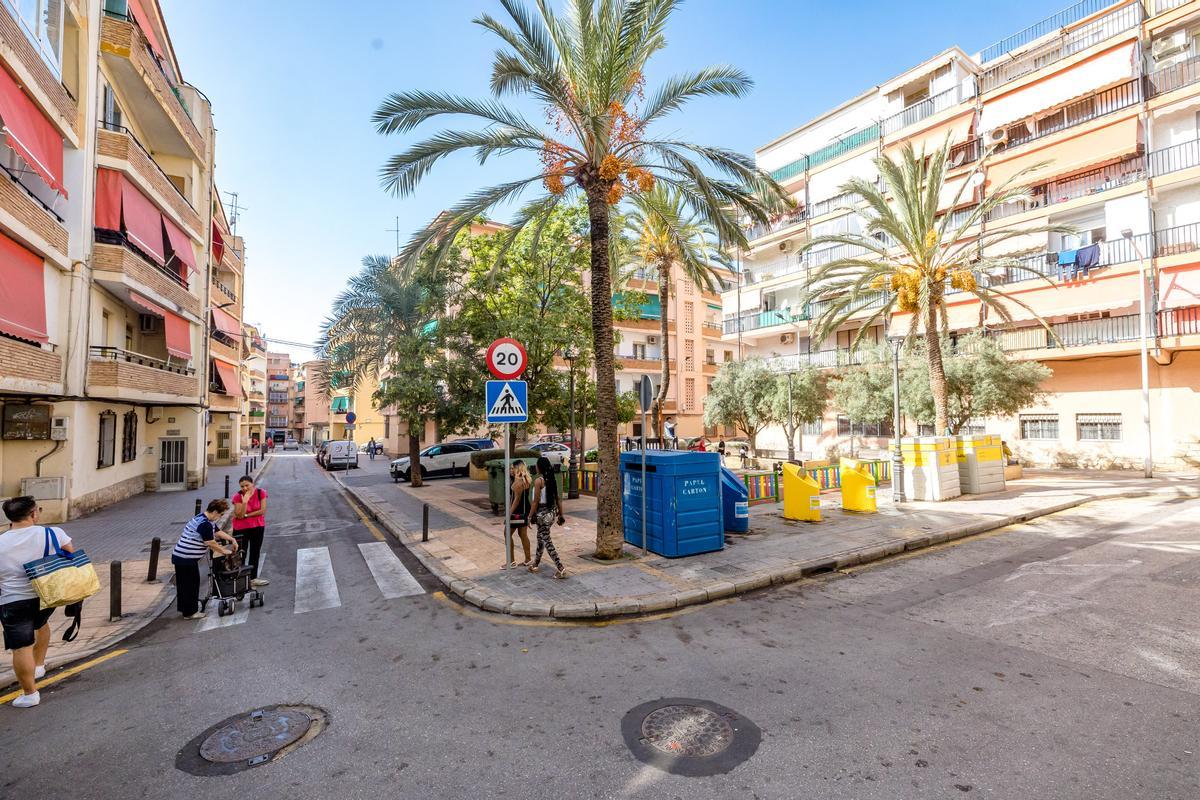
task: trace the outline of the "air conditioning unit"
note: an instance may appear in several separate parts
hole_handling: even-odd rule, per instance
[[[780,343],[786,345],[795,343],[796,334],[792,333],[785,333],[780,336]]]
[[[143,333],[153,333],[159,331],[159,318],[155,316],[146,314],[139,314],[139,330]]]
[[[654,345],[658,343],[658,336],[648,336],[646,339],[646,344],[650,345]]]
[[[1170,58],[1183,52],[1187,49],[1190,43],[1187,31],[1181,30],[1175,32],[1152,43],[1152,56],[1156,62]],[[1162,66],[1160,63],[1155,66]]]
[[[52,417],[50,436],[51,440],[56,441],[68,441],[70,417],[58,416]]]
[[[1003,127],[992,129],[987,135],[987,144],[992,147],[1006,144],[1008,140],[1008,129]]]
[[[793,248],[793,243],[790,241],[784,241],[779,243],[777,247],[779,251],[785,253],[790,252]]]

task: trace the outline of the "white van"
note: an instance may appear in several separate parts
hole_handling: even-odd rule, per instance
[[[327,470],[346,469],[357,469],[359,452],[354,442],[349,440],[335,440],[329,442],[324,452],[323,464]]]

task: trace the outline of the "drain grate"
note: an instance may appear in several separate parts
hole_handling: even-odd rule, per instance
[[[273,761],[316,737],[327,725],[327,715],[322,709],[302,705],[276,705],[226,719],[209,728],[191,741],[176,756],[176,767],[188,773],[201,776],[226,775]]]
[[[642,704],[629,711],[622,721],[622,734],[633,755],[641,761],[669,773],[683,776],[700,777],[726,773],[742,763],[755,753],[761,741],[761,732],[753,723],[730,709],[709,701],[686,698],[670,698]]]

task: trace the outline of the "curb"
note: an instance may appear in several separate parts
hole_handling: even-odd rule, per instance
[[[592,619],[645,614],[702,604],[768,587],[793,583],[812,576],[877,561],[905,552],[918,551],[951,541],[967,538],[1098,501],[1180,493],[1190,498],[1200,498],[1200,490],[1172,486],[1155,489],[1134,489],[1071,500],[1005,517],[978,522],[910,539],[896,539],[790,564],[785,567],[749,574],[734,581],[718,581],[704,587],[646,595],[564,603],[524,600],[494,594],[492,590],[446,569],[440,561],[410,544],[406,537],[414,534],[395,523],[355,489],[336,481],[338,487],[363,507],[372,519],[404,546],[452,593],[465,602],[486,611],[525,617],[546,617],[558,619]]]

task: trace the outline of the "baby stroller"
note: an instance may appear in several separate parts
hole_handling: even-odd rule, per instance
[[[214,555],[210,550],[210,588],[208,596],[201,602],[201,611],[206,610],[207,603],[215,597],[218,601],[218,616],[222,617],[234,613],[238,602],[250,595],[249,608],[260,607],[264,604],[264,595],[262,591],[251,587],[252,567],[244,564],[244,544],[239,540],[239,548],[236,552],[223,556]]]

